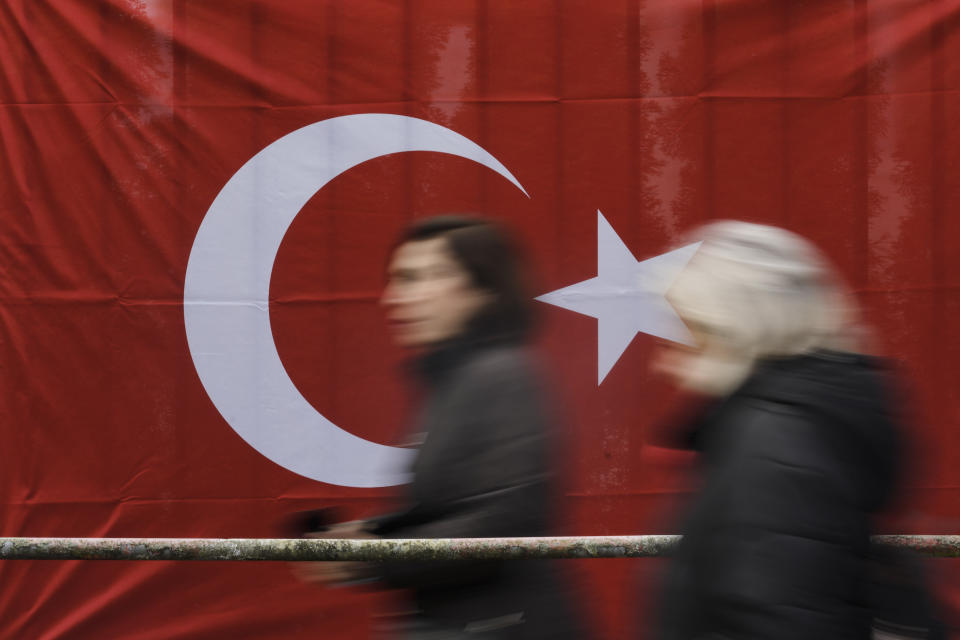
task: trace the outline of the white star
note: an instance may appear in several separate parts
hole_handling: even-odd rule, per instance
[[[598,385],[601,383],[638,332],[681,343],[690,343],[691,337],[686,327],[663,296],[698,248],[699,242],[638,262],[598,209],[597,254],[597,276],[538,297],[537,300],[596,318],[598,334]]]

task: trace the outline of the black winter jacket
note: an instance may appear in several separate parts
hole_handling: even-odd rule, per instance
[[[407,488],[407,509],[378,520],[372,531],[387,538],[499,537],[549,535],[553,518],[552,425],[530,354],[521,346],[485,340],[461,340],[430,353],[418,366],[426,386],[425,402],[415,429],[426,435],[414,464],[412,484]],[[569,606],[548,562],[538,561],[465,561],[393,562],[381,565],[381,578],[393,587],[411,589],[417,608],[427,617],[457,629],[501,628],[497,637],[553,639],[582,638],[571,623]]]
[[[804,639],[859,640],[870,637],[871,613],[867,598],[869,541],[874,514],[888,503],[898,475],[899,436],[886,374],[876,359],[852,354],[823,351],[812,354],[763,362],[738,391],[704,411],[695,422],[690,441],[700,452],[703,467],[702,488],[695,498],[682,529],[684,537],[670,565],[664,587],[659,637],[664,640]]]

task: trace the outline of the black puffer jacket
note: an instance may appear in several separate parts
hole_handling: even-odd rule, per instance
[[[683,528],[684,539],[674,557],[666,579],[658,638],[665,640],[712,639],[868,639],[872,615],[866,599],[872,515],[887,504],[897,480],[899,441],[892,392],[880,362],[864,356],[823,351],[808,355],[765,361],[737,392],[703,412],[692,431],[692,444],[702,453],[702,489],[693,502]]]

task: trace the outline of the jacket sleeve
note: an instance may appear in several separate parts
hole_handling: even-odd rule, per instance
[[[699,588],[709,604],[711,639],[742,640],[762,638],[814,638],[843,618],[848,621],[850,603],[845,601],[862,577],[862,544],[868,540],[867,516],[859,506],[850,476],[853,472],[820,437],[823,427],[810,419],[788,412],[746,417],[711,487],[704,488],[713,505],[712,521],[717,529],[705,532],[706,541],[700,561],[707,568]]]
[[[505,370],[475,372],[469,379],[457,405],[450,414],[448,427],[458,430],[435,481],[452,488],[448,497],[426,508],[415,506],[409,511],[384,520],[373,531],[384,537],[399,539],[518,536],[542,534],[547,518],[549,498],[547,494],[548,461],[546,423],[540,393],[534,378],[521,369],[510,368]],[[496,575],[502,563],[495,561],[459,561],[447,561],[383,563],[381,573],[383,580],[395,587],[435,586],[480,580]]]

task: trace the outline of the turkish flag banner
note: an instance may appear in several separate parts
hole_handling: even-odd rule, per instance
[[[412,451],[403,447],[417,391],[404,381],[401,352],[389,340],[379,303],[387,258],[397,234],[415,217],[469,211],[501,219],[517,230],[535,270],[541,348],[564,431],[562,535],[674,534],[676,510],[691,487],[688,457],[657,448],[655,433],[682,400],[648,370],[655,338],[676,339],[684,329],[655,296],[577,305],[563,291],[589,291],[646,269],[680,269],[691,254],[683,232],[710,219],[734,218],[783,226],[809,237],[834,261],[865,309],[878,352],[898,360],[908,381],[913,461],[898,508],[883,533],[960,534],[960,343],[951,330],[960,299],[960,176],[960,2],[693,0],[586,1],[374,0],[7,0],[0,4],[0,443],[0,535],[72,537],[280,537],[291,513],[335,506],[350,520],[385,512],[398,499]],[[0,637],[13,639],[102,638],[366,638],[378,613],[396,606],[395,594],[307,585],[284,563],[1,561]],[[594,638],[634,638],[649,635],[662,560],[563,560]],[[930,566],[947,618],[960,601],[956,561],[936,559]]]

